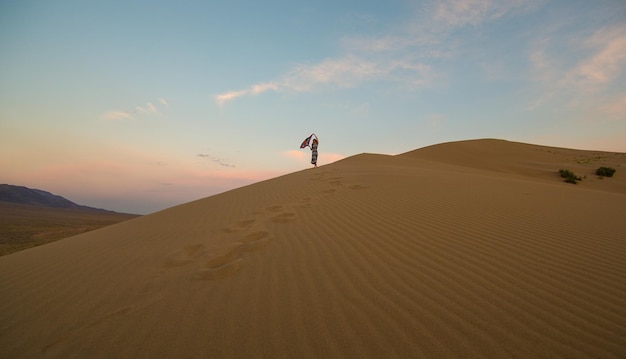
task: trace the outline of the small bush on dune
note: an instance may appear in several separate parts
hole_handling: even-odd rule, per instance
[[[577,184],[577,181],[583,180],[581,178],[577,176],[572,172],[568,170],[562,169],[558,171],[560,172],[559,173],[562,178],[565,178],[565,182],[575,184]]]
[[[614,168],[608,167],[601,167],[596,170],[596,175],[603,177],[612,177],[613,175],[616,171]]]

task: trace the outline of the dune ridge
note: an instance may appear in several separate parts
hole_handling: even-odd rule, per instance
[[[43,246],[0,257],[0,357],[221,357],[228,358],[267,357],[278,358],[311,357],[552,358],[556,357],[615,358],[626,357],[626,209],[626,154],[562,149],[497,140],[476,140],[437,145],[395,156],[362,154],[314,169],[309,169],[241,188]],[[563,166],[588,177],[577,185],[563,183],[556,172]],[[599,165],[609,165],[619,170],[612,179],[599,179],[592,173]]]

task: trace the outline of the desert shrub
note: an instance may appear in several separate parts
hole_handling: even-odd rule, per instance
[[[601,167],[596,170],[596,174],[599,176],[604,177],[612,177],[613,175],[616,171],[614,168],[608,167]]]
[[[562,169],[559,171],[560,176],[565,179],[565,182],[575,184],[579,181],[581,180],[581,178],[577,176],[572,172],[568,170]]]

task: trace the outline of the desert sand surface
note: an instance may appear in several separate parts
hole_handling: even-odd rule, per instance
[[[362,154],[314,169],[303,170],[0,258],[0,358],[515,358],[626,358],[626,154],[564,149],[496,140],[474,140],[437,145],[395,156]],[[564,183],[556,172],[563,167],[584,178],[578,185]],[[614,177],[601,179],[593,174],[600,165],[618,169]]]

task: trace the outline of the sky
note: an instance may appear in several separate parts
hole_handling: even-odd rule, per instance
[[[263,180],[310,168],[310,149],[298,149],[303,139],[315,132],[319,138],[319,166],[364,152],[394,155],[438,143],[481,138],[491,138],[569,148],[626,152],[626,0],[476,0],[298,1],[290,0],[166,1],[0,0],[0,182],[45,190],[84,205],[129,213],[146,214]]]

